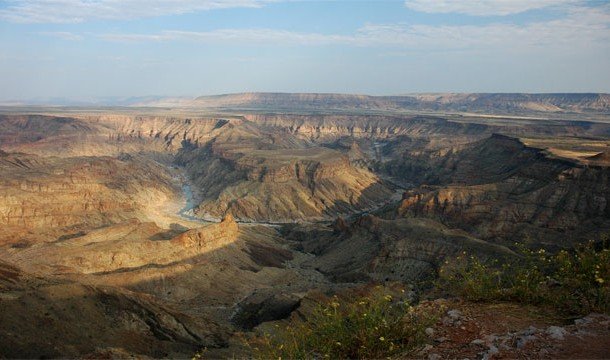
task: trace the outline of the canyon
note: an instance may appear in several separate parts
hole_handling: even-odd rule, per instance
[[[390,97],[331,94],[291,94],[259,93],[201,97],[177,104],[161,100],[124,109],[108,108],[6,108],[0,114],[0,357],[188,357],[205,347],[213,358],[245,354],[238,335],[290,316],[317,293],[332,294],[369,283],[399,283],[413,285],[433,279],[447,260],[465,251],[485,259],[517,258],[514,243],[556,252],[610,235],[610,103],[608,94],[424,94]]]

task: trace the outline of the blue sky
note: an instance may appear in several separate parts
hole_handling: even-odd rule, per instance
[[[67,98],[81,100],[115,96],[120,97],[153,95],[184,96],[254,91],[365,93],[372,94],[399,94],[415,92],[610,92],[610,0],[426,0],[346,1],[214,0],[0,0],[0,101],[40,98]]]

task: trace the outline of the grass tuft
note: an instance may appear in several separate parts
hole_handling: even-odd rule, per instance
[[[505,300],[538,305],[550,305],[565,314],[582,315],[592,312],[610,313],[610,250],[606,248],[597,249],[592,242],[581,246],[570,252],[564,250],[552,255],[542,249],[535,251],[519,246],[520,259],[512,262],[500,263],[496,260],[484,261],[473,255],[463,253],[452,261],[446,262],[439,272],[438,288],[472,301],[482,301]]]
[[[428,338],[424,330],[436,322],[440,313],[430,308],[418,308],[410,306],[403,296],[394,294],[382,287],[376,287],[370,294],[350,300],[342,299],[335,296],[325,303],[319,304],[306,320],[292,320],[289,325],[280,327],[272,334],[268,333],[250,340],[248,344],[253,350],[254,357],[262,359],[302,359],[325,358],[333,359],[384,358],[407,355],[424,345]]]

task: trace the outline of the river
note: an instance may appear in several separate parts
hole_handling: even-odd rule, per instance
[[[177,215],[186,220],[196,222],[207,224],[212,223],[218,223],[222,219],[209,216],[197,217],[193,211],[200,201],[196,200],[192,189],[192,185],[189,181],[183,169],[173,167],[177,172],[176,177],[181,183],[182,192],[185,199],[184,205],[180,210]],[[384,179],[395,187],[396,191],[390,199],[383,203],[371,208],[349,214],[338,215],[346,218],[353,219],[366,214],[371,213],[388,205],[392,202],[400,200],[405,189],[388,179]],[[279,228],[283,225],[298,223],[329,223],[333,221],[332,219],[327,220],[309,221],[299,221],[295,220],[290,222],[280,222],[260,221],[236,219],[237,223],[245,225],[258,225]]]

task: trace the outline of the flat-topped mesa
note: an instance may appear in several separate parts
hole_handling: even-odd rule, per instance
[[[176,236],[170,240],[152,240],[148,238],[132,239],[120,238],[113,241],[109,239],[92,245],[88,252],[73,253],[73,257],[66,256],[57,261],[65,266],[80,270],[84,273],[90,273],[116,271],[118,269],[134,269],[152,263],[161,266],[165,266],[199,256],[222,248],[235,242],[238,237],[238,227],[235,222],[227,221],[189,230]],[[133,224],[134,231],[143,231],[152,223]],[[64,246],[78,246],[77,240],[65,242]],[[152,231],[144,231],[148,234]]]
[[[285,108],[309,108],[313,109],[326,108],[383,108],[391,107],[393,104],[380,98],[365,95],[326,93],[237,93],[235,94],[228,94],[208,96],[202,96],[193,100],[190,105],[195,107],[212,108],[237,108],[241,107],[256,108],[266,108],[270,107]]]
[[[530,113],[535,112],[550,113],[567,111],[574,112],[607,112],[610,108],[610,95],[601,93],[557,93],[539,94],[517,93],[429,93],[391,96],[377,96],[346,94],[322,93],[237,93],[209,96],[203,96],[187,102],[188,106],[198,108],[238,108],[259,109],[324,110],[356,110],[390,110],[465,111],[495,113]],[[148,104],[154,106],[167,106],[167,102],[157,100]]]

